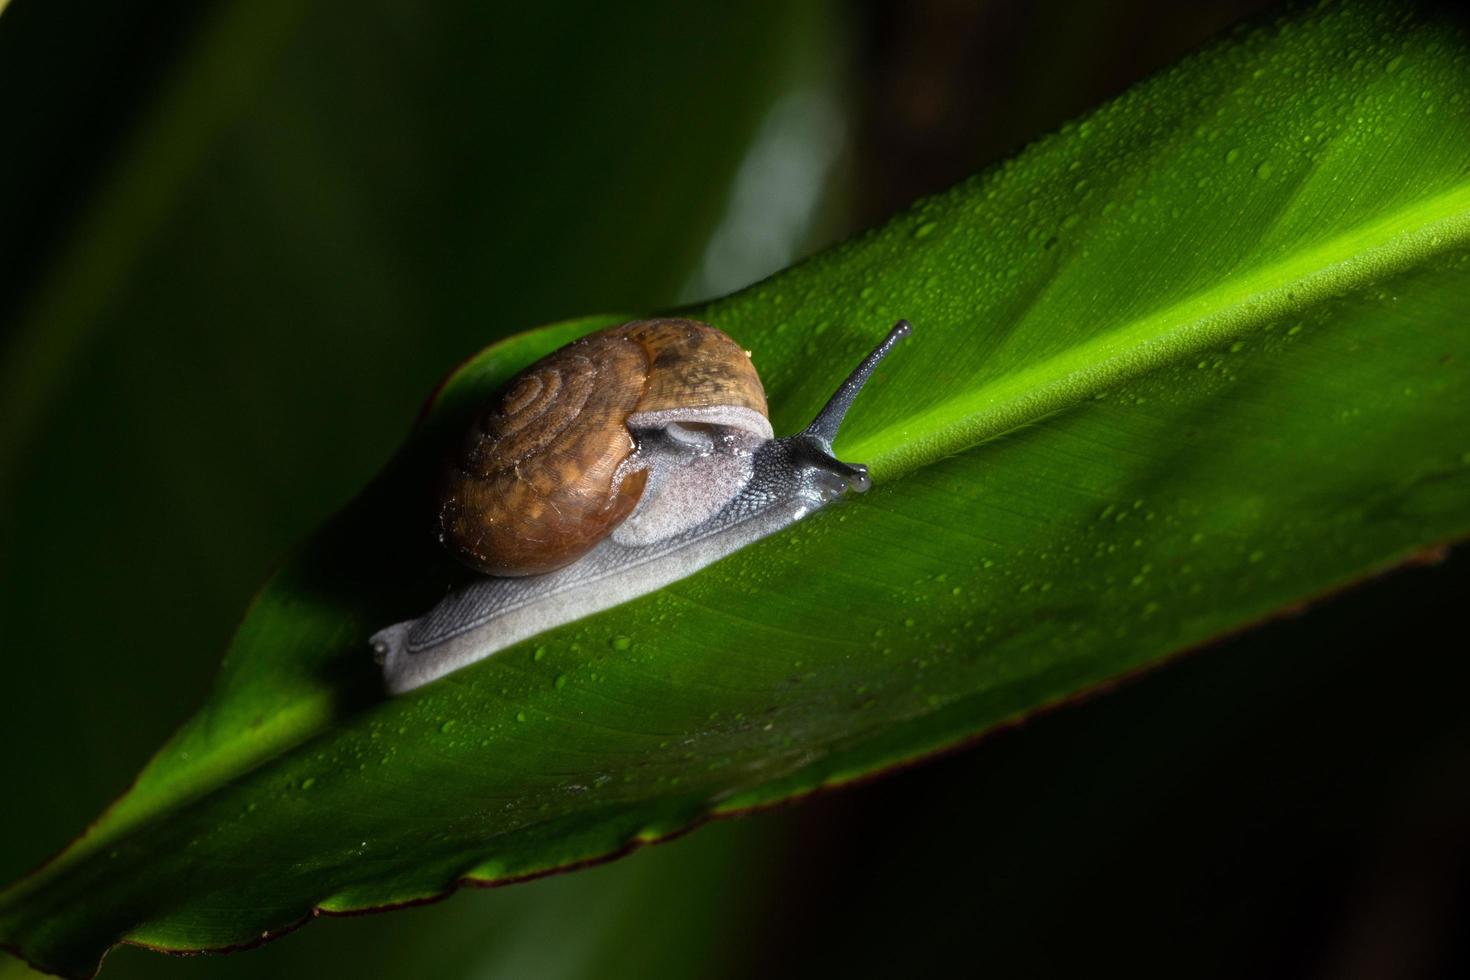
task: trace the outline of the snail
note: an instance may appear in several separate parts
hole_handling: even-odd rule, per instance
[[[836,460],[831,446],[846,412],[878,364],[912,328],[902,319],[840,386],[809,426],[793,436],[774,438],[760,381],[750,358],[729,336],[702,322],[682,319],[635,321],[592,334],[551,353],[508,381],[477,417],[441,482],[436,516],[438,537],[450,554],[483,576],[457,588],[421,618],[388,626],[370,639],[390,693],[406,692],[531,636],[661,588],[797,521],[850,489],[863,493],[870,485],[866,467]]]

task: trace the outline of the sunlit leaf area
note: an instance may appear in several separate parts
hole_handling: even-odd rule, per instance
[[[1450,5],[1391,2],[1016,3],[297,4],[268,0],[114,8],[20,0],[0,7],[0,106],[10,135],[0,169],[0,616],[8,710],[1,712],[0,976],[531,978],[845,976],[1457,977],[1470,968],[1470,727],[1455,613],[1470,581],[1470,139],[1470,25]],[[434,539],[439,474],[487,404],[537,398],[549,382],[505,386],[536,360],[603,327],[669,315],[714,324],[737,368],[672,357],[693,400],[709,378],[756,371],[776,436],[797,434],[895,322],[913,326],[871,374],[827,450],[868,470],[839,500],[803,499],[799,521],[684,575],[661,575],[715,534],[607,579],[613,598],[577,613],[551,571],[522,580],[549,597],[487,656],[421,684],[401,685],[368,638],[486,585]],[[757,457],[752,486],[787,488],[816,445]],[[701,421],[661,436],[611,425],[638,454],[726,431]]]

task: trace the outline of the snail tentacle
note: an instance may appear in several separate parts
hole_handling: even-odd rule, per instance
[[[907,320],[899,319],[883,341],[868,354],[842,383],[824,407],[802,433],[820,442],[830,451],[831,445],[847,412],[879,363],[891,352],[898,342],[910,335],[912,328]]]

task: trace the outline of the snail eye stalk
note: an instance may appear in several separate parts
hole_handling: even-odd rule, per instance
[[[858,395],[878,365],[900,341],[911,334],[912,328],[908,321],[900,319],[894,326],[883,341],[873,349],[842,383],[824,407],[800,435],[816,440],[829,452],[845,416]]]

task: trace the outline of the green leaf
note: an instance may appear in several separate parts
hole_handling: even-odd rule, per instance
[[[264,589],[235,638],[209,701],[78,843],[0,896],[0,939],[48,968],[82,975],[118,940],[177,950],[235,947],[290,928],[315,912],[341,913],[432,898],[460,882],[499,883],[607,857],[720,816],[842,783],[944,748],[1388,566],[1470,531],[1470,107],[1470,55],[1456,30],[1390,6],[1352,4],[1302,11],[1235,36],[1031,147],[1019,157],[847,244],[742,293],[695,310],[755,351],[779,433],[804,423],[859,354],[901,315],[916,328],[857,403],[837,453],[872,465],[877,487],[660,593],[544,635],[402,698],[383,699],[363,641],[377,627],[424,610],[444,588],[446,571],[422,538],[418,501],[438,443],[473,403],[522,364],[613,317],[560,323],[495,345],[453,376],[411,442],[367,493],[304,547]]]

